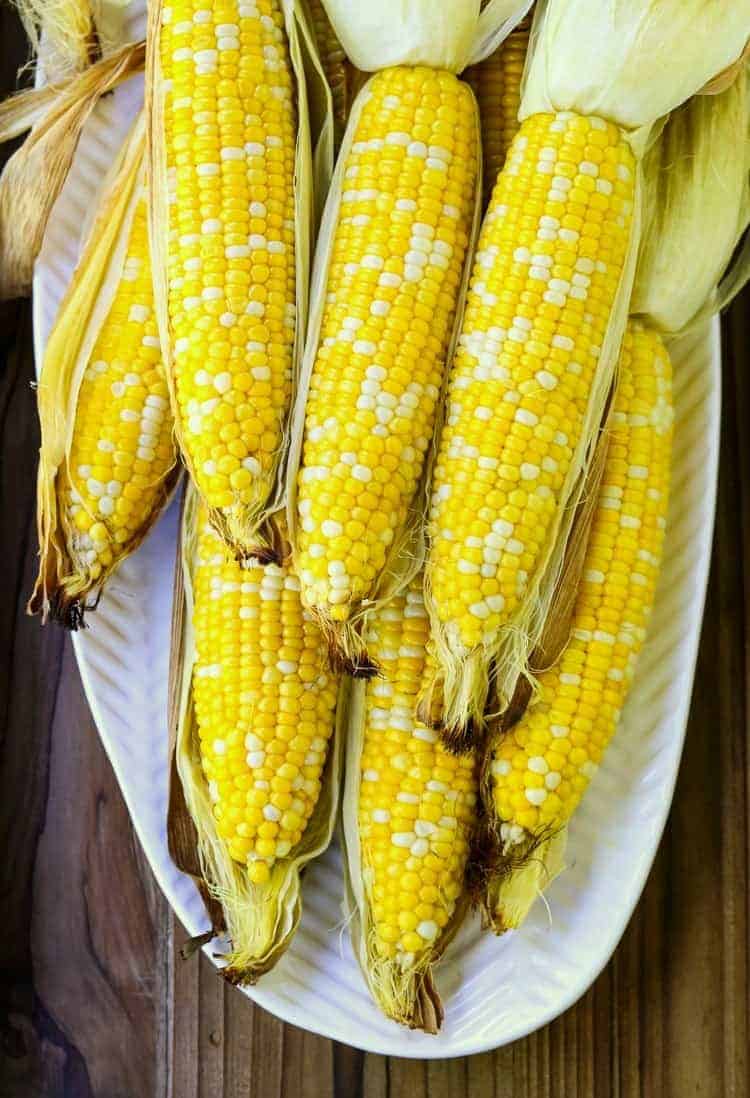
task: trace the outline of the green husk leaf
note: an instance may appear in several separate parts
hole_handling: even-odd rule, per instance
[[[644,227],[630,311],[665,333],[674,334],[705,321],[707,315],[725,302],[717,290],[750,218],[750,98],[748,94],[748,70],[745,64],[733,82],[721,94],[695,96],[671,115],[658,140],[644,159]],[[733,276],[737,279],[739,268],[735,264]]]
[[[213,929],[220,931],[224,925],[231,944],[221,972],[230,983],[252,984],[273,967],[290,944],[301,916],[300,874],[307,863],[325,851],[332,837],[338,807],[347,685],[342,683],[337,708],[336,723],[322,779],[322,791],[299,845],[287,856],[273,865],[269,882],[260,886],[249,881],[245,868],[231,858],[217,832],[206,780],[200,760],[198,734],[192,696],[192,674],[195,657],[192,574],[198,533],[197,520],[200,503],[196,489],[188,483],[183,509],[174,605],[172,664],[170,674],[170,729],[173,747],[172,764],[181,784],[181,797],[172,788],[167,825],[171,853],[179,868],[189,871],[199,884]]]
[[[164,82],[161,70],[159,38],[164,0],[155,0],[149,5],[147,30],[146,91],[147,172],[150,187],[149,220],[149,237],[154,274],[155,311],[162,347],[175,424],[175,431],[184,463],[195,480],[192,456],[184,444],[184,431],[175,389],[174,364],[168,305],[168,248],[169,216],[165,138],[163,122],[164,102]],[[299,0],[281,0],[297,94],[297,136],[295,152],[295,210],[296,328],[293,362],[294,386],[298,383],[303,345],[307,325],[310,260],[314,228],[314,183],[324,184],[331,153],[325,143],[319,156],[318,179],[314,181],[311,128],[305,64],[324,80],[308,23]],[[284,507],[285,464],[290,438],[290,422],[288,417],[277,458],[274,484],[266,499],[259,499],[256,505],[239,505],[223,509],[210,508],[210,521],[240,556],[255,555],[265,556],[274,550],[269,541],[272,516]],[[329,99],[316,83],[315,117],[320,128],[317,139],[327,142]]]
[[[118,547],[111,564],[95,580],[73,549],[73,530],[68,512],[58,505],[58,480],[68,463],[73,439],[81,383],[103,324],[106,320],[121,279],[139,187],[143,179],[144,119],[139,115],[123,147],[104,188],[100,204],[84,249],[48,340],[38,388],[38,404],[42,437],[37,488],[37,519],[40,550],[40,572],[29,605],[29,612],[39,612],[75,629],[82,624],[84,610],[95,605],[103,585],[122,560],[139,546],[168,501],[181,471],[174,463],[156,487],[153,510],[131,541]]]
[[[123,47],[84,71],[55,87],[23,92],[7,101],[0,109],[0,142],[16,136],[30,126],[31,131],[23,144],[8,160],[0,178],[0,300],[30,293],[34,263],[41,247],[50,212],[67,177],[82,128],[100,97],[143,67],[144,43],[134,43]]]
[[[627,4],[603,3],[598,0],[538,0],[533,39],[533,51],[526,76],[520,119],[539,112],[569,110],[605,118],[628,132],[635,151],[644,151],[650,128],[738,59],[746,45],[750,23],[750,5],[747,0],[630,0]]]

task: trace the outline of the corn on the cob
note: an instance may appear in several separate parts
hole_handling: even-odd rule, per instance
[[[73,628],[78,626],[89,601],[121,561],[134,550],[152,526],[168,498],[178,473],[167,387],[153,310],[153,294],[146,228],[146,202],[140,166],[144,133],[137,126],[128,144],[137,146],[105,199],[71,292],[62,307],[49,343],[40,385],[42,436],[39,489],[41,566],[32,606]],[[96,310],[109,297],[110,303],[102,321],[97,319]]]
[[[525,20],[496,51],[483,61],[467,70],[466,77],[477,98],[481,123],[483,162],[483,207],[487,206],[498,175],[504,165],[511,143],[519,128],[518,115],[521,98],[521,83],[529,39],[530,21]]]
[[[432,486],[428,580],[435,618],[443,637],[438,652],[459,662],[458,682],[446,681],[446,724],[462,726],[467,715],[481,718],[493,646],[528,604],[555,535],[558,508],[585,424],[601,351],[628,250],[634,191],[634,161],[629,146],[617,128],[596,118],[537,114],[523,123],[497,182],[481,232],[461,332],[449,377],[446,420],[439,446]]]
[[[545,884],[545,843],[567,823],[576,808],[616,728],[643,641],[653,601],[662,552],[669,487],[672,426],[671,369],[667,351],[654,331],[631,321],[625,335],[604,472],[573,616],[571,638],[557,664],[539,676],[539,694],[520,721],[494,745],[488,776],[489,797],[510,879],[500,874],[489,887],[487,909],[498,930],[519,923],[536,894],[536,884]],[[525,869],[530,879],[525,889],[518,889],[518,876]],[[527,865],[533,851],[534,866]]]
[[[269,969],[288,944],[299,920],[299,870],[326,847],[331,835],[337,799],[338,748],[331,746],[339,682],[330,667],[319,630],[300,603],[299,582],[287,565],[238,562],[209,522],[191,490],[184,520],[183,571],[192,604],[191,637],[185,647],[189,659],[179,673],[189,692],[177,745],[177,761],[187,804],[196,825],[202,865],[209,890],[222,904],[232,946],[225,975],[235,982],[250,982]]]
[[[476,193],[477,131],[474,101],[468,89],[451,72],[399,67],[377,73],[369,83],[344,150],[343,188],[332,244],[326,296],[307,400],[301,468],[298,481],[296,562],[303,584],[303,599],[327,623],[348,623],[373,596],[388,559],[405,528],[409,507],[419,484],[430,443],[470,234]]]
[[[294,79],[280,0],[243,4],[236,0],[178,0],[161,8],[160,61],[164,81],[153,93],[157,108],[163,92],[163,110],[152,117],[152,140],[163,138],[169,185],[168,224],[168,320],[172,392],[178,438],[189,470],[225,538],[243,553],[256,548],[256,532],[274,495],[293,383],[296,318],[295,162],[297,131]],[[156,179],[151,235],[162,241]]]
[[[429,624],[423,600],[421,573],[409,588],[372,616],[366,637],[369,650],[381,669],[380,677],[358,685],[362,696],[353,708],[348,741],[349,760],[345,804],[345,822],[350,886],[358,905],[357,950],[371,991],[384,1012],[404,1024],[436,1031],[442,1016],[439,999],[432,982],[431,967],[442,953],[463,915],[463,884],[471,834],[475,825],[478,775],[474,756],[455,757],[439,742],[437,734],[414,718],[414,708],[424,675]]]
[[[322,0],[308,0],[316,42],[322,65],[332,96],[335,148],[339,147],[346,125],[353,95],[351,86],[353,73],[341,44],[330,22]]]
[[[457,746],[474,719],[481,722],[492,670],[500,706],[506,705],[541,636],[612,381],[625,324],[640,232],[640,163],[652,126],[740,53],[747,34],[747,19],[727,0],[709,8],[699,0],[637,0],[618,10],[586,0],[550,0],[539,10],[520,112],[521,126],[492,197],[479,242],[458,350],[449,376],[446,428],[440,443],[433,485],[427,582],[447,733]],[[667,72],[662,63],[665,47],[676,65]],[[696,35],[701,30],[711,39],[703,50]]]

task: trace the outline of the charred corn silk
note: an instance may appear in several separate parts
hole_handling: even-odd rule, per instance
[[[668,490],[672,426],[671,371],[668,357],[658,334],[631,323],[627,331],[620,363],[620,377],[603,479],[586,555],[580,590],[575,607],[571,639],[556,666],[541,675],[539,697],[522,719],[495,749],[491,770],[493,803],[506,847],[565,823],[574,811],[616,727],[633,674],[653,600],[663,543]]]
[[[104,575],[132,547],[164,493],[164,478],[176,461],[167,388],[153,308],[153,295],[147,238],[145,195],[138,196],[121,277],[108,315],[103,324],[81,382],[68,460],[61,470],[57,488],[61,511],[66,517],[70,558],[79,577],[87,577],[84,589]]]
[[[434,472],[430,517],[429,579],[436,613],[454,657],[493,644],[522,606],[545,553],[565,479],[582,432],[592,386],[628,248],[634,197],[634,159],[619,129],[599,118],[560,113],[533,115],[522,124],[494,190],[480,235],[460,338],[449,376],[447,413]]]
[[[161,63],[166,85],[164,117],[169,181],[169,314],[181,442],[203,499],[228,519],[230,538],[246,548],[273,486],[291,393],[295,316],[294,166],[296,131],[294,88],[281,10],[276,0],[240,3],[235,0],[187,0],[166,6],[162,12]]]
[[[258,885],[268,881],[275,862],[295,852],[318,799],[328,746],[333,729],[338,684],[328,665],[319,630],[300,603],[300,584],[289,568],[250,562],[238,563],[202,515],[194,580],[195,601],[194,618],[196,660],[193,672],[193,695],[200,740],[200,754],[218,832],[233,860],[247,866],[249,879]]]
[[[451,918],[462,889],[470,835],[476,819],[477,763],[472,755],[456,757],[443,748],[436,733],[414,718],[416,699],[423,684],[429,624],[422,596],[420,575],[407,591],[374,614],[367,635],[368,649],[381,667],[381,676],[367,682],[360,774],[359,827],[363,881],[369,901],[376,956],[405,970],[416,968],[433,954],[441,933]]]
[[[298,495],[297,561],[306,602],[333,621],[346,621],[361,600],[371,595],[393,543],[406,524],[408,509],[419,483],[431,441],[473,214],[477,165],[475,105],[470,90],[449,72],[421,67],[384,69],[371,78],[345,160],[340,206],[333,239],[324,308],[307,403]]]

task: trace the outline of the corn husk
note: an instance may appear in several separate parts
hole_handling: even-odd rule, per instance
[[[707,315],[723,303],[717,290],[750,217],[750,99],[748,95],[748,72],[746,64],[728,88],[719,94],[695,96],[670,117],[659,139],[644,159],[644,227],[630,311],[669,335],[704,321]],[[735,293],[742,279],[735,278]]]
[[[432,615],[436,646],[444,674],[445,711],[450,729],[460,730],[482,720],[489,687],[488,668],[494,665],[494,685],[501,708],[509,703],[521,675],[534,682],[529,656],[538,647],[565,557],[565,549],[596,446],[596,437],[615,373],[631,295],[642,228],[642,160],[664,117],[742,55],[750,27],[750,0],[715,0],[631,0],[629,4],[601,3],[596,0],[538,0],[519,116],[522,120],[534,113],[567,111],[600,116],[618,125],[635,154],[637,166],[630,244],[601,349],[582,430],[561,492],[549,535],[521,606],[498,634],[466,655],[455,653],[433,607]]]
[[[20,93],[0,106],[0,143],[31,129],[24,143],[9,159],[0,178],[0,300],[30,293],[34,262],[39,253],[50,212],[67,177],[83,126],[100,97],[142,68],[145,54],[144,43],[135,43],[124,46],[78,75],[54,86]]]
[[[465,3],[455,0],[437,9],[432,4],[389,0],[383,5],[352,5],[343,0],[323,0],[333,27],[353,62],[365,72],[389,64],[412,64],[417,59],[459,70],[485,50],[489,53],[522,19],[530,5],[528,0],[492,0],[480,14],[478,2]],[[304,439],[305,407],[319,341],[335,232],[337,227],[346,162],[369,90],[369,81],[360,90],[351,109],[321,223],[311,280],[309,328],[303,356],[299,388],[293,413],[287,477],[287,513],[292,544],[296,545],[296,492]],[[374,669],[367,657],[361,637],[367,615],[409,583],[424,561],[424,546],[421,534],[432,459],[428,459],[408,524],[394,537],[384,569],[371,592],[353,609],[347,622],[334,624],[321,617],[321,625],[340,664],[354,673],[372,674]],[[446,362],[450,360],[460,328],[471,258],[481,215],[481,161],[480,157],[474,199],[474,219]],[[482,148],[479,118],[475,111],[477,147]]]
[[[442,930],[430,950],[425,950],[418,962],[404,970],[395,961],[384,960],[376,952],[369,904],[364,886],[358,815],[361,776],[360,761],[364,738],[365,700],[366,683],[360,679],[352,683],[346,722],[347,739],[344,794],[342,806],[342,822],[346,867],[346,899],[345,916],[348,920],[354,951],[373,998],[385,1014],[406,1027],[434,1034],[438,1033],[443,1020],[443,1008],[433,975],[433,969],[456,934],[468,910],[469,898],[466,893],[460,898],[450,920]]]
[[[181,793],[172,785],[167,826],[171,853],[180,869],[190,873],[200,885],[213,931],[226,931],[230,943],[222,973],[232,983],[253,984],[275,964],[288,947],[296,931],[301,913],[300,873],[310,861],[324,852],[331,840],[338,809],[347,685],[342,683],[337,708],[336,723],[327,758],[320,797],[298,846],[285,858],[276,860],[266,885],[252,884],[244,867],[231,859],[216,831],[210,796],[200,760],[198,734],[192,698],[192,674],[195,657],[192,572],[198,533],[197,524],[200,502],[196,489],[188,483],[184,502],[175,581],[169,723],[172,748],[171,764],[180,781]]]
[[[369,80],[361,89],[352,107],[328,193],[317,242],[310,286],[308,332],[302,360],[300,379],[292,416],[286,487],[287,519],[292,545],[296,545],[297,517],[297,483],[302,459],[306,403],[319,342],[335,233],[338,221],[346,162],[363,107],[369,95]],[[361,638],[367,616],[406,587],[420,568],[424,558],[423,528],[432,454],[426,463],[422,480],[406,525],[394,538],[384,568],[371,593],[354,611],[347,622],[333,624],[321,617],[320,623],[336,661],[349,673],[369,675],[375,671],[368,658]],[[474,217],[452,333],[446,361],[450,361],[459,332],[470,271],[470,259],[478,232],[481,213],[481,138],[478,111],[475,111],[476,139],[480,152],[474,198]],[[441,414],[442,404],[440,400],[437,415]]]
[[[398,65],[424,65],[457,73],[491,53],[523,17],[531,6],[532,0],[491,0],[483,8],[479,0],[444,0],[438,5],[432,0],[386,0],[371,4],[354,4],[349,0],[322,0],[347,55],[356,67],[367,73]]]
[[[96,22],[99,5],[98,0],[15,0],[15,4],[35,56],[43,58],[45,70],[57,78],[83,71],[99,55]]]
[[[295,162],[295,221],[296,309],[297,323],[294,351],[294,380],[298,378],[308,314],[308,293],[311,249],[315,226],[314,187],[324,185],[332,162],[332,129],[330,96],[306,15],[298,0],[281,0],[297,92],[297,136]],[[183,428],[175,390],[174,363],[168,305],[168,279],[167,274],[169,219],[166,152],[162,122],[164,93],[159,44],[163,0],[156,0],[150,5],[147,32],[146,87],[147,159],[150,193],[149,216],[149,237],[154,275],[155,308],[175,420],[175,432],[185,464],[192,477],[194,471],[191,456],[183,444]],[[210,519],[227,543],[243,554],[259,551],[262,556],[272,552],[265,529],[267,520],[284,506],[284,468],[288,439],[288,426],[278,457],[276,480],[269,497],[256,508],[240,507],[210,511]],[[310,117],[310,102],[315,106],[314,114],[320,151],[317,162],[318,179],[314,179]],[[312,74],[313,93],[309,99],[306,66],[308,75]]]
[[[144,124],[139,116],[112,170],[82,254],[48,340],[38,388],[38,404],[42,437],[37,490],[37,520],[40,549],[39,576],[28,608],[76,629],[82,623],[84,610],[95,603],[108,576],[144,539],[169,499],[181,471],[175,462],[156,488],[154,508],[131,542],[120,545],[111,565],[94,582],[72,552],[73,528],[66,510],[58,505],[59,478],[69,462],[82,379],[121,280],[138,192],[143,180]]]

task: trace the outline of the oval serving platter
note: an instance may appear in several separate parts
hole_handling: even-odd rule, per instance
[[[369,997],[350,946],[341,907],[343,891],[341,856],[337,843],[306,874],[303,890],[304,913],[294,944],[275,970],[245,994],[289,1023],[372,1052],[407,1057],[443,1058],[480,1052],[520,1038],[560,1014],[585,992],[611,955],[629,919],[647,877],[668,812],[684,739],[710,558],[719,444],[720,394],[720,346],[717,320],[709,328],[673,345],[676,415],[673,487],[666,542],[666,557],[648,637],[618,733],[569,830],[568,868],[546,892],[549,908],[538,902],[523,928],[498,939],[480,932],[477,918],[468,920],[438,969],[437,978],[447,1014],[439,1037],[406,1031],[382,1017]],[[190,934],[203,932],[208,924],[195,886],[169,860],[165,828],[167,797],[167,689],[172,588],[178,505],[174,502],[145,543],[115,574],[85,632],[74,635],[73,641],[87,697],[139,837],[160,886]],[[142,99],[142,80],[136,77],[99,104],[84,131],[70,177],[54,209],[34,282],[34,331],[38,364],[58,305],[71,276],[97,189],[113,160]],[[132,40],[143,33],[142,5],[134,1],[127,10],[121,39]]]

